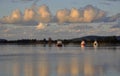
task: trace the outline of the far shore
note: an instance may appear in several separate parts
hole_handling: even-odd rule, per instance
[[[65,45],[73,44],[76,45],[80,45],[81,41],[84,40],[85,41],[87,45],[92,45],[95,40],[98,40],[96,41],[100,44],[98,45],[120,45],[120,36],[85,36],[85,37],[70,39],[62,39],[52,40],[52,38],[45,39],[45,38],[42,40],[31,39],[27,39],[13,40],[0,39],[0,44],[14,44],[18,45],[17,44],[24,45],[28,44],[27,45],[31,44],[29,45],[42,44],[47,45],[48,44],[49,45],[56,44],[58,40],[63,41],[61,42]]]

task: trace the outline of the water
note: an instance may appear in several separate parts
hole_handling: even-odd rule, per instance
[[[53,46],[51,47],[47,46],[45,47],[41,45],[0,45],[0,76],[120,76],[120,46],[96,47],[98,48],[90,47],[86,47],[82,48],[78,46],[71,46],[61,47],[61,48]]]

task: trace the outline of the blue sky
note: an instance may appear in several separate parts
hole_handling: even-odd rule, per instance
[[[85,36],[90,35],[109,35],[120,35],[120,31],[119,33],[120,27],[120,0],[1,0],[0,3],[0,38],[11,39],[15,39],[32,38],[41,39],[51,37],[54,39],[67,38],[73,38]],[[32,6],[35,5],[34,7]]]

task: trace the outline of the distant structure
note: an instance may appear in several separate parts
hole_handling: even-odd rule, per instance
[[[52,44],[52,40],[50,36],[48,39],[48,45],[51,46]]]
[[[96,40],[93,42],[93,46],[96,47],[98,46],[98,42]]]
[[[60,47],[64,46],[63,45],[62,41],[58,40],[56,46]]]
[[[44,48],[46,46],[47,42],[47,41],[44,37],[43,42]]]
[[[81,45],[81,47],[85,47],[85,43],[86,44],[84,40],[82,40]]]
[[[47,43],[47,41],[44,37],[43,42],[46,43]]]

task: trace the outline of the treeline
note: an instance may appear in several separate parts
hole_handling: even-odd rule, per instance
[[[86,43],[92,43],[96,40],[99,42],[97,43],[105,44],[103,43],[114,44],[120,44],[120,36],[85,36],[85,37],[70,39],[66,39],[60,40],[64,43],[63,44],[75,43],[73,44],[80,44],[83,39]],[[0,39],[0,44],[56,44],[58,40],[53,40],[50,38],[47,39],[49,40],[45,39],[41,40],[31,39],[26,39],[16,40],[12,40]]]
[[[84,36],[86,37],[76,38],[71,40],[73,44],[74,43],[79,43],[83,40],[88,44],[92,44],[95,40],[100,44],[120,44],[120,36]]]

